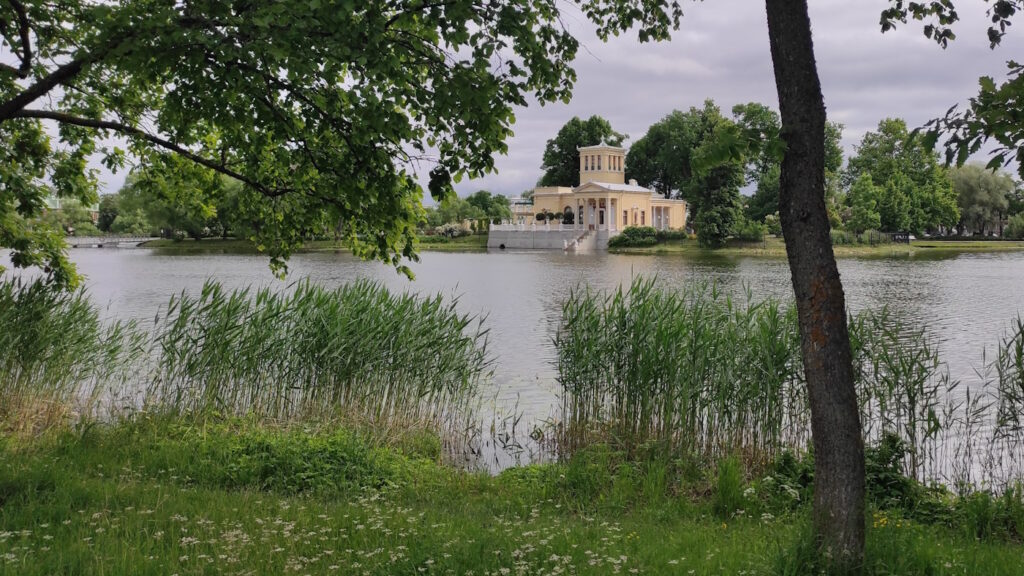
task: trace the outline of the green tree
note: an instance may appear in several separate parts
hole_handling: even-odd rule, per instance
[[[206,169],[178,156],[164,154],[152,157],[152,163],[137,169],[126,182],[119,195],[130,198],[129,205],[142,208],[150,224],[160,229],[165,236],[173,237],[176,231],[198,240],[210,234],[212,227],[216,225],[216,203],[224,194],[226,181],[213,171]]]
[[[723,246],[728,236],[733,235],[743,220],[739,189],[744,185],[744,162],[742,158],[708,161],[709,157],[716,156],[722,140],[728,138],[734,125],[729,120],[722,118],[714,126],[711,132],[693,152],[697,169],[696,176],[686,188],[685,197],[694,214],[694,226],[699,244],[704,247],[715,248]]]
[[[584,121],[575,116],[560,129],[555,137],[547,141],[541,168],[545,171],[539,181],[539,186],[577,186],[580,182],[579,157],[578,148],[596,145],[602,142],[615,146],[620,146],[627,136],[614,131],[607,119],[595,115]]]
[[[640,184],[669,197],[674,193],[688,200],[699,186],[692,162],[694,151],[710,135],[717,124],[725,120],[719,108],[710,100],[706,100],[702,108],[692,107],[686,112],[675,110],[650,127],[645,135],[631,146],[626,158],[626,177],[637,180]]]
[[[768,176],[770,172],[777,169],[782,153],[782,143],[780,133],[780,120],[777,112],[760,103],[753,102],[735,105],[732,110],[734,121],[752,142],[752,149],[748,152],[747,183],[762,182]]]
[[[100,197],[97,227],[104,232],[110,232],[112,224],[118,216],[118,197],[114,194],[107,194]]]
[[[148,236],[157,232],[149,221],[142,209],[137,208],[129,212],[121,212],[113,222],[109,231],[114,234],[130,235],[135,236]]]
[[[183,2],[157,3],[143,1],[34,3],[12,0],[0,4],[0,35],[12,58],[0,63],[0,217],[0,247],[14,248],[13,265],[45,267],[57,283],[70,286],[77,280],[58,235],[29,223],[41,213],[47,183],[63,198],[77,198],[86,205],[96,201],[97,177],[86,160],[97,155],[111,168],[123,167],[127,153],[148,164],[153,154],[168,152],[244,183],[246,211],[261,223],[255,234],[277,270],[311,229],[341,223],[346,239],[360,256],[382,259],[404,269],[401,259],[415,257],[415,226],[422,216],[422,194],[414,169],[423,158],[433,160],[430,191],[439,197],[451,193],[451,182],[493,171],[495,154],[505,153],[516,106],[567,99],[576,78],[570,66],[579,44],[560,24],[555,0],[507,0],[499,2],[388,0],[333,3],[290,0],[268,3]],[[127,140],[127,151],[107,144]]]
[[[958,228],[962,235],[966,230],[984,235],[987,231],[1001,229],[1003,220],[1010,210],[1010,199],[1016,190],[1015,182],[1006,174],[993,171],[979,164],[967,164],[952,170],[952,179],[962,217]]]
[[[1007,211],[1010,216],[1013,216],[1024,212],[1024,190],[1018,187],[1015,187],[1014,191],[1008,195],[1008,207]]]
[[[747,160],[753,153],[737,158],[730,157],[729,151],[739,129],[735,123],[723,116],[720,109],[710,100],[706,100],[702,108],[691,107],[687,112],[674,111],[650,127],[647,133],[631,147],[626,160],[627,177],[636,179],[639,183],[667,196],[674,194],[687,200],[689,217],[701,245],[714,248],[722,246],[743,214],[739,191],[744,183]]]
[[[850,215],[845,224],[847,229],[856,233],[861,233],[867,230],[878,230],[881,226],[881,216],[876,208],[882,193],[874,184],[869,174],[862,174],[852,185],[846,199],[850,208]]]
[[[427,210],[426,219],[427,225],[434,228],[447,224],[461,223],[465,220],[475,220],[487,218],[487,214],[483,210],[466,199],[455,196],[444,198],[436,207]]]
[[[1004,234],[1006,238],[1020,240],[1024,240],[1024,212],[1015,215],[1010,218],[1005,229]]]
[[[856,155],[850,158],[845,177],[849,184],[866,174],[870,175],[875,185],[883,189],[884,193],[878,204],[883,230],[890,231],[910,230],[916,233],[946,229],[956,224],[959,219],[956,197],[947,170],[940,165],[938,155],[927,147],[918,139],[912,139],[904,120],[890,118],[880,121],[877,132],[867,132],[857,150]],[[883,197],[892,193],[892,198]]]
[[[469,195],[466,199],[466,203],[479,209],[487,219],[492,220],[496,219],[501,220],[511,218],[512,214],[508,197],[500,194],[491,194],[489,191],[481,190]]]
[[[755,191],[747,203],[746,212],[747,217],[755,221],[762,222],[767,216],[778,212],[780,168],[777,163],[768,168],[766,172],[759,175]]]
[[[752,103],[734,107],[733,113],[740,128],[754,144],[752,160],[748,167],[748,183],[756,183],[755,192],[747,205],[746,216],[761,223],[767,215],[778,212],[780,161],[783,147],[777,124],[779,119],[775,112],[761,104]],[[843,152],[841,144],[843,125],[835,122],[826,122],[825,142],[826,200],[831,215],[838,212],[839,175],[843,165]]]

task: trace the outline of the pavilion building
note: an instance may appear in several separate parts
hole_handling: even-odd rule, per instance
[[[609,239],[628,226],[650,226],[660,230],[685,228],[687,216],[686,201],[666,198],[660,194],[637,184],[635,180],[625,182],[625,148],[602,144],[579,148],[580,180],[577,186],[537,187],[533,194],[532,219],[525,223],[522,218],[510,224],[492,225],[488,247],[559,249],[568,247],[605,249]],[[553,218],[556,213],[562,215],[558,221]],[[536,218],[540,214],[544,214],[541,221]]]

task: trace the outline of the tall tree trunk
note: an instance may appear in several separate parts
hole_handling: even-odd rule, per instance
[[[824,148],[825,110],[814,54],[806,0],[766,0],[768,27],[786,151],[781,165],[779,209],[798,312],[803,358],[809,395],[815,463],[814,528],[821,557],[830,567],[829,574],[857,570],[863,562],[865,530],[864,503],[864,451],[854,379],[844,294],[830,239],[830,228],[825,204],[824,169]]]

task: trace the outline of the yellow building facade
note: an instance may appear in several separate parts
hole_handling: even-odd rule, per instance
[[[572,222],[571,226],[577,230],[617,232],[628,226],[650,226],[662,230],[685,228],[687,213],[685,201],[667,198],[632,181],[625,182],[625,148],[601,144],[596,146],[580,148],[580,181],[576,187],[539,187],[534,190],[533,201],[534,216],[540,213],[563,213],[563,222]]]

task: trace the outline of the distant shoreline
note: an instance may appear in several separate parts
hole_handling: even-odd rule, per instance
[[[914,240],[911,244],[839,245],[833,246],[837,258],[874,257],[901,257],[932,254],[982,253],[995,252],[1024,251],[1024,241],[982,240]],[[783,258],[787,255],[782,239],[772,237],[762,242],[732,242],[721,248],[712,250],[700,247],[695,240],[674,240],[651,246],[609,248],[608,252],[613,254],[660,255],[673,255],[702,257],[715,256],[743,256]],[[162,239],[145,242],[140,247],[160,250],[165,253],[192,253],[213,252],[236,253],[260,253],[249,240],[209,238],[199,241],[188,239],[179,241]],[[422,252],[459,252],[482,253],[487,252],[487,235],[474,235],[442,241],[421,241],[417,249]],[[321,240],[308,242],[296,253],[329,252],[349,252],[347,246],[340,242]]]

